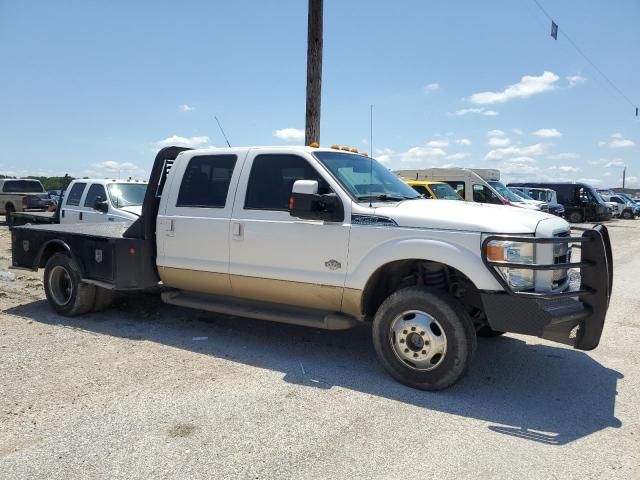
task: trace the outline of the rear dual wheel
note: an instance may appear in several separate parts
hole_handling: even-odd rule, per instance
[[[44,288],[47,299],[57,313],[66,316],[77,316],[93,311],[101,310],[109,306],[113,297],[112,291],[82,282],[80,269],[73,259],[62,253],[56,253],[46,263],[44,274]]]
[[[391,376],[400,382],[411,387],[426,390],[439,390],[449,387],[461,378],[467,372],[476,348],[476,336],[472,321],[457,300],[443,293],[419,287],[409,287],[395,292],[383,302],[376,314],[373,325],[373,340],[375,349],[383,366]]]

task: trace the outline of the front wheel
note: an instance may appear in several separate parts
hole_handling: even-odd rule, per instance
[[[476,335],[471,319],[459,303],[453,298],[445,294],[420,287],[409,287],[395,292],[383,302],[375,316],[373,327],[373,341],[376,352],[384,368],[398,381],[411,387],[424,390],[439,390],[449,387],[461,378],[468,369],[477,345]]]
[[[634,214],[633,212],[629,210],[625,210],[624,212],[623,210],[622,217],[624,219],[634,219]]]
[[[582,223],[584,219],[583,220],[583,216],[580,212],[576,211],[570,212],[567,217],[568,221],[572,223]]]
[[[46,297],[56,312],[65,316],[75,316],[87,313],[93,308],[96,295],[96,287],[82,282],[79,268],[74,260],[62,253],[56,253],[46,263],[44,274],[44,286]]]

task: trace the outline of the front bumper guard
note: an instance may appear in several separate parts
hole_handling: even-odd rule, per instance
[[[592,228],[573,227],[572,231],[583,232],[580,236],[542,238],[497,235],[486,237],[481,246],[483,262],[503,288],[504,292],[483,292],[481,296],[489,325],[494,330],[532,335],[572,346],[577,349],[588,350],[596,348],[600,340],[610,300],[613,276],[612,250],[607,228],[603,225],[597,225]],[[581,250],[581,258],[579,262],[525,265],[516,263],[490,261],[487,257],[488,243],[493,240],[503,240],[541,244],[566,244]],[[499,267],[536,270],[551,270],[580,269],[580,287],[576,290],[542,292],[514,291],[496,268]]]

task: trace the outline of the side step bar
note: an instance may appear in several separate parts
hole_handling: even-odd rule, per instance
[[[230,297],[218,296],[174,290],[162,292],[161,297],[164,303],[223,314],[271,321],[330,330],[343,330],[351,328],[359,323],[356,319],[339,313],[326,312],[264,302],[240,300]]]

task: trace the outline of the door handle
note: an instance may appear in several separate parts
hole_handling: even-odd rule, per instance
[[[242,234],[242,224],[238,222],[232,222],[232,235],[238,237],[240,237]]]

